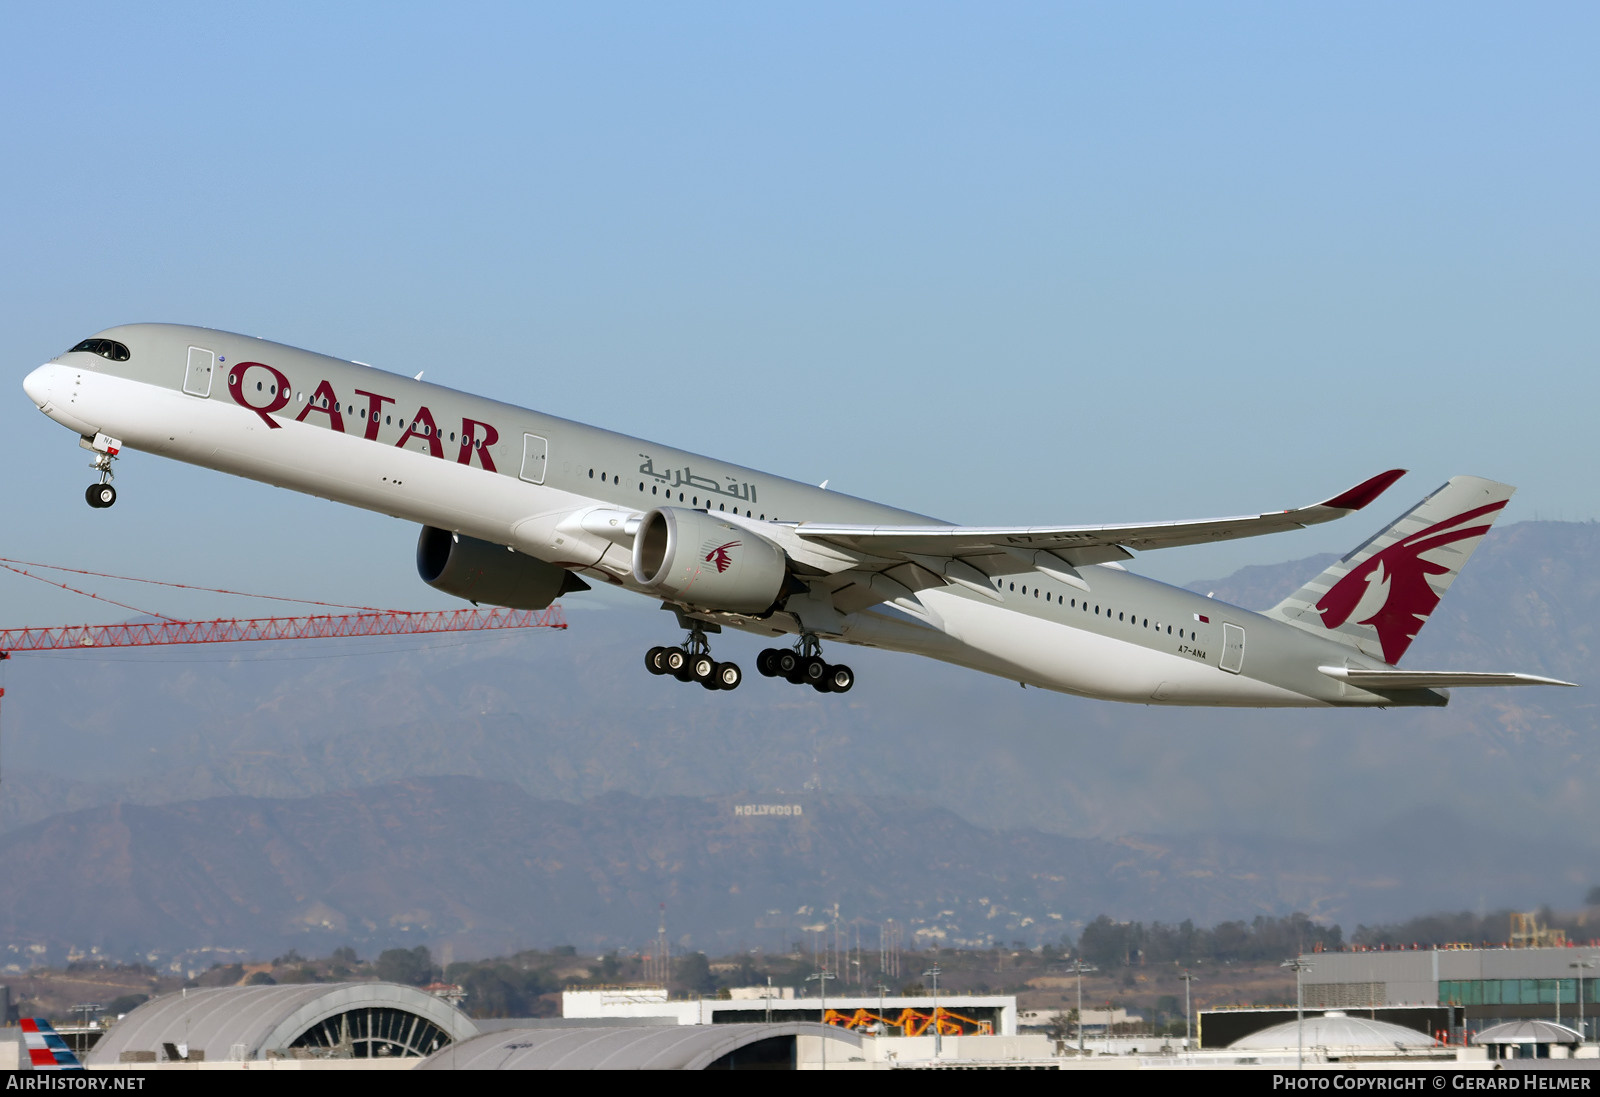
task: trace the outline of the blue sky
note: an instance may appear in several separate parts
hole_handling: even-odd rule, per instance
[[[1520,485],[1508,519],[1600,517],[1594,469],[1600,197],[1595,6],[1451,4],[174,5],[0,6],[0,353],[12,388],[0,404],[6,556],[275,592],[407,606],[442,604],[412,574],[414,528],[137,453],[119,462],[119,506],[97,513],[83,505],[87,455],[26,401],[21,376],[88,333],[131,319],[191,322],[270,337],[667,442],[962,522],[1095,522],[1225,514],[1303,504],[1391,466],[1415,469],[1369,516],[1282,537],[1142,557],[1135,569],[1177,582],[1351,545],[1452,473],[1473,472]],[[0,627],[122,616],[0,574]],[[203,610],[166,597],[146,601],[179,613]]]

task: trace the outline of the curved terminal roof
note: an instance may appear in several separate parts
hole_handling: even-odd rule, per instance
[[[325,1021],[337,1026],[347,1014],[346,1029],[358,1034],[371,1030],[373,1016],[420,1019],[406,1030],[414,1034],[430,1024],[457,1041],[477,1036],[479,1030],[466,1015],[449,1004],[414,987],[391,983],[284,984],[280,985],[192,989],[146,1001],[117,1022],[98,1043],[87,1060],[90,1066],[118,1064],[126,1052],[151,1052],[161,1059],[163,1044],[187,1045],[191,1052],[203,1051],[206,1061],[267,1058],[270,1052],[288,1055],[292,1045]],[[403,1031],[393,1043],[405,1043]]]
[[[1475,1044],[1579,1044],[1584,1040],[1579,1032],[1566,1026],[1543,1020],[1524,1020],[1500,1024],[1477,1033],[1471,1041]]]
[[[861,1035],[834,1026],[811,1022],[690,1025],[663,1027],[593,1027],[546,1029],[510,1029],[478,1036],[430,1055],[415,1069],[458,1070],[571,1070],[590,1069],[689,1070],[706,1069],[726,1056],[744,1051],[759,1054],[753,1046],[774,1039],[791,1041],[802,1035],[830,1039],[841,1057],[862,1047]]]
[[[1296,1021],[1284,1022],[1241,1037],[1229,1045],[1230,1049],[1267,1050],[1294,1049],[1299,1046],[1307,1048],[1324,1048],[1332,1052],[1355,1050],[1393,1050],[1398,1046],[1406,1050],[1422,1049],[1440,1046],[1436,1040],[1416,1030],[1391,1023],[1351,1016],[1341,1011],[1329,1011],[1322,1014],[1306,1014],[1302,1034]]]

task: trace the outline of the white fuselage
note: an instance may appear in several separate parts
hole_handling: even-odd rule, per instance
[[[931,523],[928,518],[716,460],[299,349],[208,329],[165,325],[128,325],[101,333],[133,349],[127,361],[113,362],[83,350],[63,355],[30,374],[24,387],[46,414],[85,437],[108,436],[130,447],[493,542],[612,585],[640,591],[621,518],[664,505],[698,509],[779,542],[801,521]],[[998,601],[955,585],[922,590],[911,600],[890,601],[827,619],[781,606],[766,615],[705,617],[767,635],[806,631],[831,640],[920,654],[1043,688],[1105,699],[1157,704],[1263,706],[1394,703],[1319,674],[1319,664],[1383,665],[1261,615],[1106,566],[1084,567],[1078,584],[1026,569],[992,579]]]

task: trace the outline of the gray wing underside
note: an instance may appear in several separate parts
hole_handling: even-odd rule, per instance
[[[1088,589],[1076,568],[1132,558],[1132,552],[1209,543],[1297,529],[1343,517],[1367,505],[1403,474],[1403,470],[1389,470],[1331,498],[1305,507],[1235,517],[1115,525],[1003,527],[846,525],[808,522],[795,525],[792,532],[805,542],[841,553],[854,564],[833,572],[820,585],[832,594],[835,605],[844,612],[913,595],[919,590],[948,585],[963,587],[990,598],[998,598],[990,585],[993,577],[1034,570],[1071,585]]]

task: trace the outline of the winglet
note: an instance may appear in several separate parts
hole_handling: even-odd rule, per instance
[[[1354,511],[1363,509],[1409,471],[1404,469],[1392,469],[1377,475],[1350,489],[1318,505],[1326,508]]]

